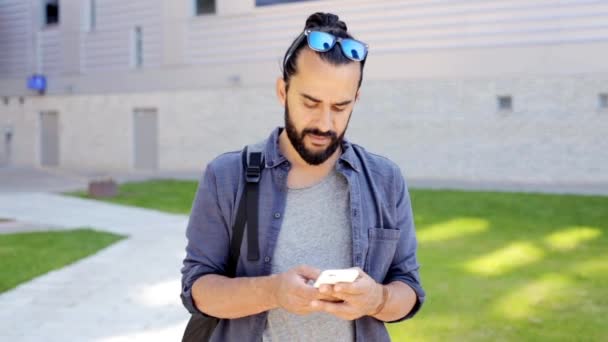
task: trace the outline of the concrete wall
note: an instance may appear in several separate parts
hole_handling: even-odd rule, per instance
[[[608,72],[603,56],[608,55],[608,2],[589,0],[564,1],[552,0],[435,1],[431,0],[326,0],[257,7],[252,0],[225,0],[218,3],[216,15],[193,16],[191,1],[153,0],[122,1],[118,0],[97,1],[97,24],[94,30],[84,30],[84,1],[61,1],[61,22],[58,26],[40,29],[40,1],[7,0],[0,5],[0,62],[0,95],[26,95],[25,80],[30,73],[41,70],[50,78],[47,94],[86,94],[184,90],[230,85],[256,86],[272,83],[285,50],[302,29],[307,16],[316,11],[329,11],[339,14],[354,35],[371,45],[366,77],[371,80],[459,77],[496,77],[521,73],[526,74]],[[131,66],[132,32],[135,26],[143,26],[144,66],[136,69]]]
[[[608,84],[608,74],[582,74],[574,76],[513,77],[497,79],[466,79],[420,80],[367,83],[367,94],[357,110],[357,123],[353,125],[352,135],[369,148],[384,153],[400,164],[408,176],[420,179],[482,180],[492,182],[577,183],[608,182],[608,142],[608,111],[598,108],[598,89],[605,89]],[[510,94],[513,98],[514,110],[510,112],[497,111],[496,94]]]
[[[608,92],[608,2],[543,0],[447,1],[331,0],[258,7],[250,0],[222,1],[217,15],[193,16],[190,1],[99,1],[96,29],[88,31],[77,13],[83,12],[83,1],[62,1],[62,21],[59,27],[40,29],[38,1],[5,0],[0,6],[0,97],[8,97],[8,105],[0,100],[0,128],[13,127],[12,164],[39,166],[39,112],[49,110],[60,112],[61,168],[129,171],[133,165],[133,109],[156,107],[159,117],[159,167],[164,170],[199,170],[215,155],[264,138],[274,126],[283,124],[283,112],[274,95],[274,82],[280,73],[279,60],[293,38],[299,33],[307,15],[317,10],[338,12],[356,36],[371,45],[360,102],[356,107],[349,133],[351,139],[398,162],[410,178],[536,182],[608,182],[608,110],[598,108],[598,94]],[[130,66],[131,30],[136,25],[144,25],[144,67],[136,70]],[[26,90],[24,86],[27,75],[39,69],[49,76],[49,91],[41,97]],[[512,96],[513,112],[497,111],[497,96]]]
[[[20,78],[28,72],[33,64],[33,60],[34,56],[33,51],[34,37],[30,25],[32,21],[31,16],[35,14],[30,8],[28,2],[16,0],[7,0],[0,3],[0,80],[12,78]]]
[[[38,152],[38,146],[37,146],[39,134],[38,129],[39,117],[34,114],[36,110],[33,106],[35,105],[34,101],[29,101],[24,98],[23,105],[18,98],[14,97],[9,99],[8,104],[4,104],[4,102],[0,102],[0,151],[5,151],[6,147],[4,146],[5,142],[4,135],[7,129],[12,130],[11,157],[10,161],[12,165],[39,165]]]
[[[494,79],[426,79],[364,82],[361,99],[355,108],[348,136],[372,151],[388,156],[400,165],[408,177],[419,179],[473,180],[548,183],[608,182],[608,111],[598,108],[597,92],[608,84],[608,74],[580,74],[567,76],[517,77]],[[218,154],[264,138],[272,128],[283,123],[283,111],[276,99],[273,87],[228,87],[215,89],[118,95],[64,96],[28,98],[24,106],[11,105],[16,144],[20,146],[16,153],[21,156],[15,162],[36,165],[38,156],[36,137],[39,122],[38,113],[43,110],[57,110],[60,114],[61,138],[61,166],[70,169],[130,170],[133,162],[133,110],[137,107],[157,107],[159,118],[159,167],[164,170],[197,170]],[[514,108],[512,112],[498,112],[496,94],[512,95]],[[0,115],[6,114],[6,106],[0,108]]]

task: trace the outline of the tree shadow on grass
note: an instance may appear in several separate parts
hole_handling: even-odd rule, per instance
[[[388,326],[394,340],[410,339],[419,340],[571,340],[573,335],[585,340],[606,340],[608,335],[601,318],[608,314],[608,272],[597,272],[604,269],[605,254],[608,249],[608,197],[545,195],[535,194],[413,190],[412,200],[419,241],[419,255],[423,285],[428,293],[428,301],[415,320]]]

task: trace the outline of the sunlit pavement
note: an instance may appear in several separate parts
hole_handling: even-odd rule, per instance
[[[143,171],[107,172],[87,170],[77,170],[57,168],[48,168],[24,166],[11,166],[7,167],[0,167],[0,192],[63,192],[86,189],[89,181],[103,179],[111,178],[120,183],[128,181],[140,181],[152,179],[169,179],[198,180],[202,174],[202,170],[196,171]]]
[[[52,194],[20,192],[0,192],[0,217],[10,218],[22,221],[68,228],[85,227],[127,235],[128,238],[76,263],[34,279],[0,295],[0,341],[179,341],[188,317],[180,301],[180,267],[184,255],[186,216],[161,213],[157,211],[134,208]]]

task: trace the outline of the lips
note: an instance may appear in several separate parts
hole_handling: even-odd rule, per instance
[[[312,143],[315,144],[325,144],[329,142],[330,140],[330,138],[326,136],[322,136],[311,134],[308,135],[311,140]]]

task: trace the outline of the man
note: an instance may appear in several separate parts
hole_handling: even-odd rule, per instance
[[[199,185],[187,230],[188,243],[182,273],[182,298],[189,311],[222,318],[213,335],[212,341],[384,341],[390,339],[383,323],[405,320],[417,312],[425,297],[419,278],[413,217],[407,187],[398,167],[387,159],[370,153],[343,138],[358,97],[367,50],[366,44],[352,39],[344,23],[333,14],[315,13],[307,19],[304,30],[285,54],[283,75],[276,83],[277,96],[285,109],[285,128],[276,128],[263,145],[265,165],[259,185],[259,261],[240,257],[235,279],[225,276],[233,224],[244,183],[240,151],[223,154],[209,164]],[[356,267],[360,275],[354,282],[323,285],[318,289],[311,285],[323,269],[336,269]],[[245,251],[248,244],[244,241],[241,248]]]

